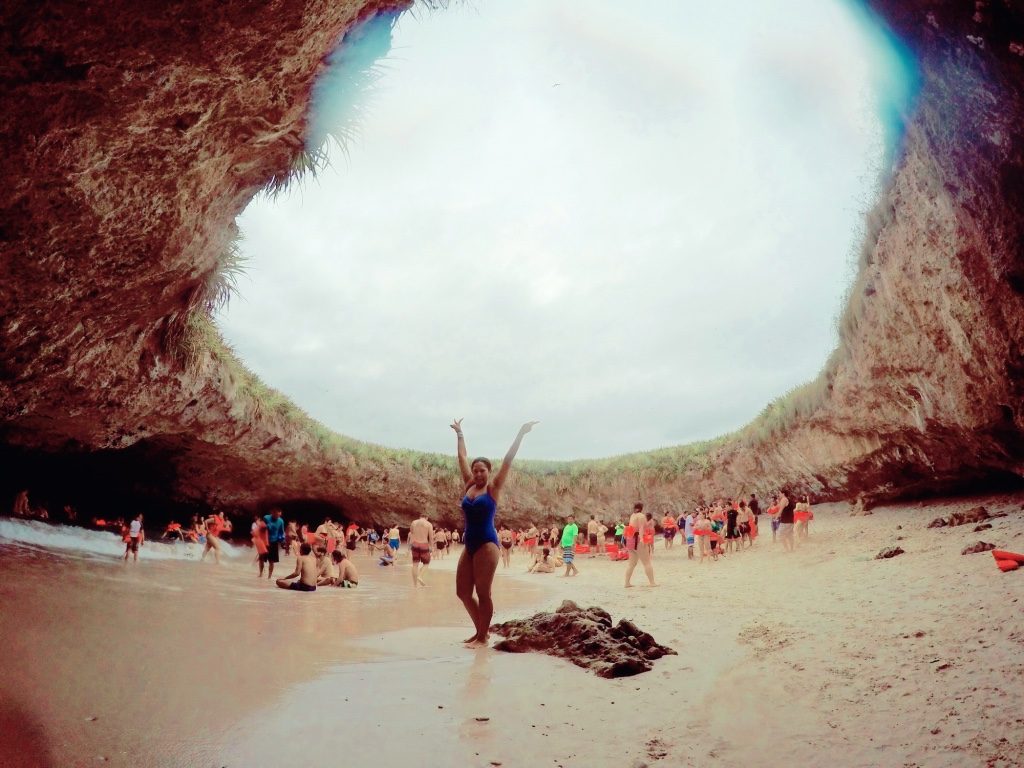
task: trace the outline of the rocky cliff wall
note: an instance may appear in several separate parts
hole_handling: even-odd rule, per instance
[[[329,435],[282,401],[275,405],[211,334],[195,333],[192,323],[241,210],[261,187],[287,174],[301,151],[311,85],[329,49],[359,18],[405,5],[401,2],[172,3],[153,9],[119,0],[88,3],[6,3],[0,13],[1,171],[8,182],[0,190],[0,435],[5,445],[4,491],[11,493],[30,478],[41,495],[75,497],[74,487],[101,454],[111,492],[244,510],[280,501],[311,509],[328,507],[365,522],[409,518],[423,507],[454,521],[460,486],[451,464],[432,457],[385,452]],[[1003,0],[988,2],[875,0],[870,4],[914,50],[923,80],[897,167],[884,195],[843,324],[842,342],[819,381],[794,398],[786,418],[766,418],[700,451],[662,452],[658,458],[517,472],[505,512],[516,520],[577,509],[603,511],[638,497],[663,503],[789,485],[830,498],[912,496],[1024,473],[1024,11]],[[119,456],[164,468],[150,476],[116,472]],[[61,456],[65,480],[46,471]]]

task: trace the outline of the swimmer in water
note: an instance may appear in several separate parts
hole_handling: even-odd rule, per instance
[[[475,627],[475,633],[464,642],[473,647],[486,646],[493,610],[491,588],[499,557],[499,538],[494,526],[494,518],[501,492],[510,472],[512,463],[525,436],[537,422],[533,421],[523,424],[507,453],[495,478],[491,478],[492,464],[487,458],[479,458],[469,461],[461,424],[463,419],[457,419],[450,425],[457,435],[457,455],[464,488],[464,496],[461,504],[465,519],[464,549],[457,565],[456,583],[457,595],[464,605]]]

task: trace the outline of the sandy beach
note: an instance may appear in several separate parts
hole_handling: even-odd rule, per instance
[[[754,549],[708,563],[688,562],[685,547],[655,551],[656,588],[648,588],[639,570],[631,590],[622,589],[623,564],[579,557],[580,576],[525,575],[526,555],[517,555],[495,581],[496,622],[523,617],[570,599],[630,619],[680,654],[656,661],[653,672],[616,680],[604,680],[559,658],[462,648],[469,624],[453,592],[455,557],[432,563],[428,589],[412,589],[407,558],[394,569],[378,568],[360,554],[361,587],[296,596],[256,580],[248,551],[238,547],[220,567],[179,557],[149,558],[127,567],[103,552],[46,547],[43,533],[29,547],[24,532],[0,526],[0,640],[10,663],[0,681],[1,766],[298,766],[336,761],[353,766],[821,765],[848,766],[1020,766],[1024,756],[1024,571],[1001,574],[988,553],[961,556],[962,547],[982,540],[1013,551],[1024,551],[1024,497],[1002,496],[882,507],[868,516],[850,517],[848,504],[818,506],[809,541],[790,555],[772,543],[766,524]],[[972,525],[928,530],[930,519],[980,504],[1006,514],[980,533]],[[879,550],[897,544],[907,552],[889,560],[872,559]]]

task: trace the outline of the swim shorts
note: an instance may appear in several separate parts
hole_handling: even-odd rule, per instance
[[[571,564],[574,560],[574,547],[570,546],[568,547],[563,547],[563,559],[566,564]]]
[[[298,581],[294,581],[289,585],[289,589],[292,590],[304,592],[312,592],[316,590],[316,586],[307,585],[302,583]]]
[[[692,535],[688,535],[690,536],[686,536],[686,542],[688,546],[693,546],[695,542],[695,537]]]
[[[397,551],[400,546],[400,539],[389,539],[389,544],[390,548]]]
[[[597,534],[590,534],[589,537],[589,544],[592,546],[597,546],[598,541],[598,537]]]
[[[412,563],[421,563],[424,565],[428,565],[431,560],[431,551],[428,545],[412,544],[411,549]]]
[[[140,537],[136,536],[134,537],[130,537],[126,543],[129,551],[134,552],[138,552]]]
[[[269,542],[268,549],[266,556],[266,562],[275,563],[279,562],[279,554],[280,542],[275,541]]]

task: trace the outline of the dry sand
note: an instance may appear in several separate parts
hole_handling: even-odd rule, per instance
[[[1004,496],[882,508],[865,517],[849,517],[847,505],[818,506],[809,542],[790,555],[771,543],[766,524],[755,549],[711,563],[688,562],[685,547],[655,551],[658,588],[646,588],[639,568],[631,591],[621,588],[624,564],[578,558],[581,576],[526,575],[524,554],[496,579],[497,622],[555,608],[565,597],[628,618],[680,653],[657,661],[652,673],[605,681],[561,659],[461,648],[469,627],[452,590],[453,557],[432,566],[429,589],[412,590],[406,560],[393,572],[364,562],[360,590],[297,595],[259,585],[242,562],[217,568],[181,562],[141,563],[139,569],[4,546],[0,568],[0,640],[11,665],[0,683],[6,716],[0,719],[0,765],[300,766],[336,763],[348,766],[755,766],[1024,766],[1024,570],[1002,574],[988,553],[960,556],[962,547],[980,540],[1024,552],[1024,498]],[[979,503],[1010,514],[979,534],[970,526],[927,530],[928,520]],[[881,548],[898,543],[907,553],[889,560],[872,559]],[[42,588],[53,567],[62,580],[55,590]]]

